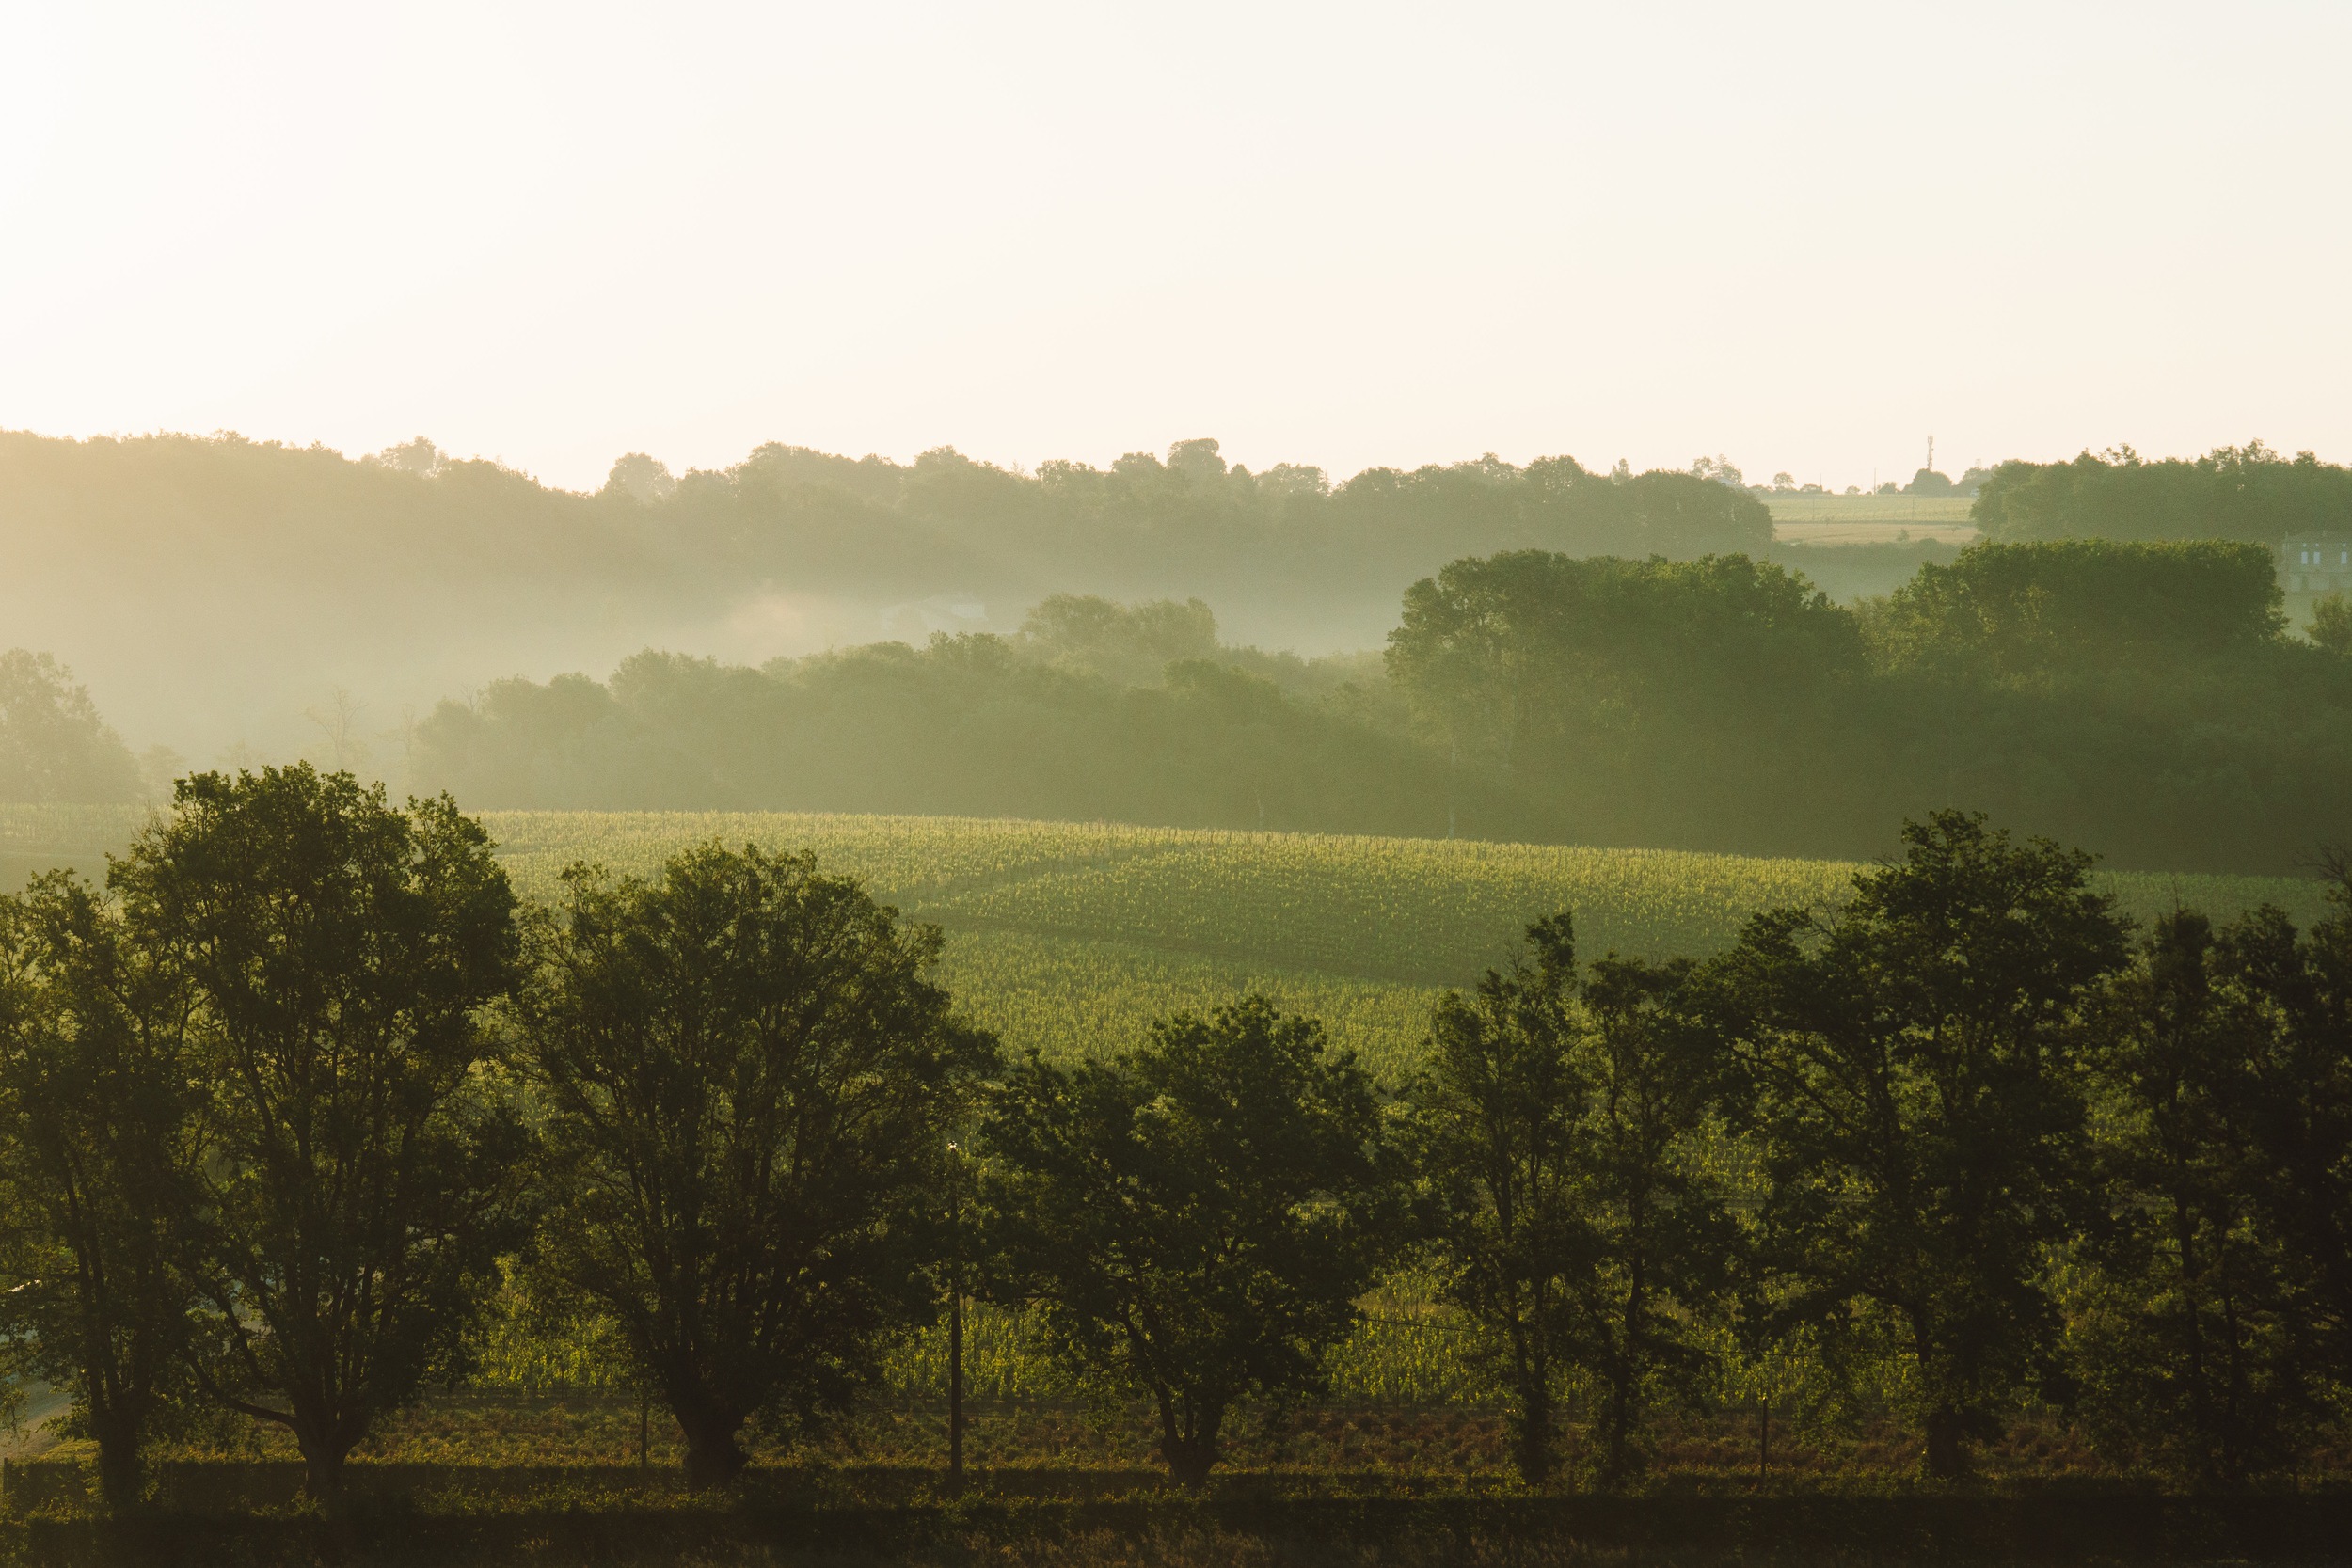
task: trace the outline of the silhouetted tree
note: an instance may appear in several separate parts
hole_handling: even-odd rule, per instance
[[[498,1279],[496,1257],[519,1240],[516,1196],[526,1139],[512,1107],[491,1089],[494,1053],[481,1010],[510,985],[516,944],[511,892],[483,830],[445,798],[394,810],[378,787],[301,765],[230,777],[203,773],[179,782],[173,816],[150,828],[111,873],[133,939],[187,986],[198,1069],[210,1088],[211,1157],[204,1167],[202,1284],[213,1309],[203,1378],[229,1407],[289,1428],[301,1450],[311,1495],[333,1499],[346,1457],[379,1416],[412,1399],[429,1371],[456,1364],[467,1328]]]
[[[687,1477],[697,1486],[727,1481],[747,1463],[739,1434],[754,1417],[795,1417],[839,1406],[873,1374],[879,1348],[936,1306],[925,1267],[941,1255],[937,1192],[947,1131],[997,1058],[993,1038],[956,1019],[947,993],[923,977],[941,951],[936,928],[902,923],[850,879],[819,875],[812,859],[711,846],[675,855],[652,883],[573,867],[561,911],[532,920],[533,974],[517,1008],[532,1070],[547,1103],[552,1208],[540,1242],[542,1272],[612,1318],[641,1380],[669,1404],[685,1435]]]
[[[172,971],[128,936],[119,911],[68,873],[51,873],[0,904],[0,1361],[72,1391],[98,1451],[98,1474],[107,1504],[118,1511],[135,1504],[143,1485],[142,1448],[159,1412],[183,1385],[195,1301],[189,1256],[204,1139],[185,990]]]
[[[1513,1462],[1528,1486],[1547,1485],[1555,1468],[1555,1403],[1569,1354],[1568,1275],[1588,1258],[1577,1195],[1579,1125],[1589,1086],[1571,1060],[1576,973],[1572,919],[1565,912],[1529,927],[1528,954],[1504,973],[1489,970],[1472,993],[1447,992],[1436,1004],[1425,1064],[1406,1087],[1406,1142],[1429,1212],[1443,1273],[1441,1294],[1475,1324],[1511,1401],[1507,1418]]]
[[[1635,1467],[1631,1446],[1646,1404],[1657,1392],[1695,1400],[1704,1386],[1710,1360],[1700,1337],[1707,1312],[1729,1286],[1740,1240],[1710,1168],[1709,1113],[1723,1087],[1724,1052],[1693,1007],[1693,967],[1684,960],[1659,966],[1610,957],[1595,964],[1582,994],[1588,1022],[1574,1037],[1573,1065],[1589,1088],[1577,1126],[1574,1188],[1588,1243],[1589,1265],[1567,1276],[1578,1358],[1597,1376],[1606,1396],[1598,1424],[1605,1478],[1619,1481]]]
[[[2085,1415],[2106,1446],[2153,1457],[2205,1486],[2234,1485],[2292,1462],[2316,1416],[2309,1360],[2281,1275],[2280,1246],[2256,1204],[2265,1175],[2246,1093],[2258,1042],[2269,1032],[2261,997],[2239,983],[2235,932],[2217,942],[2204,917],[2182,911],[2161,919],[2135,966],[2111,986],[2100,1072],[2108,1100],[2101,1144],[2110,1183],[2107,1216],[2088,1236],[2084,1254],[2096,1267],[2071,1328]]]
[[[2296,1332],[2308,1345],[2315,1372],[2352,1387],[2352,863],[2337,853],[2328,860],[2331,913],[2301,936],[2277,909],[2258,910],[2230,928],[2224,947],[2231,988],[2244,996],[2243,1046],[2235,1061],[2246,1153],[2247,1190],[2265,1231],[2275,1238]]]
[[[1355,1302],[1399,1237],[1402,1190],[1371,1081],[1348,1053],[1328,1052],[1320,1025],[1253,997],[1204,1018],[1184,1012],[1154,1024],[1148,1044],[1108,1060],[1062,1069],[1032,1057],[1012,1070],[985,1119],[994,1294],[1039,1307],[1057,1354],[1100,1388],[1148,1393],[1158,1408],[1161,1456],[1179,1483],[1198,1489],[1216,1462],[1221,1427],[1236,1400],[1318,1387],[1326,1355],[1356,1321]]]
[[[1753,1086],[1757,1129],[1774,1189],[1765,1220],[1780,1260],[1824,1307],[1859,1297],[1877,1304],[1902,1324],[1931,1476],[1961,1474],[1970,1440],[1996,1431],[1999,1401],[2049,1368],[2058,1320],[2043,1282],[2042,1247],[2072,1235],[2088,1183],[2081,1164],[2085,1104],[2075,1060],[2084,991],[2124,961],[2124,927],[2090,882],[2090,857],[2040,840],[2019,846],[1975,816],[1946,811],[1904,828],[1905,860],[1857,876],[1852,903],[1833,916],[1786,909],[1756,916],[1718,973],[1738,1005],[1729,1027]]]

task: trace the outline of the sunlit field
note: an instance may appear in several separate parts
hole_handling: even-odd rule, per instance
[[[522,896],[555,900],[563,869],[581,861],[644,877],[678,849],[707,841],[815,854],[821,868],[858,878],[879,898],[946,931],[941,977],[974,1018],[999,1032],[1009,1050],[1081,1056],[1133,1044],[1151,1019],[1262,990],[1285,1009],[1312,1013],[1377,1071],[1393,1074],[1410,1064],[1436,993],[1510,960],[1530,920],[1566,909],[1586,956],[1702,957],[1732,942],[1748,915],[1774,906],[1833,907],[1859,867],[1849,863],[1579,847],[1150,828],[1112,824],[788,813],[489,812],[483,816]],[[94,874],[146,816],[135,808],[0,807],[0,869],[12,884],[40,866],[70,863]],[[2124,910],[2144,921],[2180,902],[2223,918],[2267,901],[2307,924],[2323,907],[2317,883],[2291,879],[2116,872],[2104,879]]]
[[[1818,546],[1916,543],[1964,545],[1976,542],[1979,532],[1968,517],[1972,500],[1965,497],[1842,496],[1825,495],[1767,498],[1776,543]]]
[[[1403,1068],[1418,1045],[1434,994],[1510,960],[1530,920],[1567,909],[1588,956],[1700,957],[1731,943],[1746,917],[1769,906],[1834,906],[1859,867],[1843,863],[1629,849],[946,818],[798,814],[491,813],[485,817],[523,895],[553,898],[562,868],[582,860],[645,876],[678,848],[707,840],[814,853],[821,866],[860,878],[876,895],[946,930],[943,977],[976,1018],[1001,1032],[1009,1049],[1082,1055],[1132,1043],[1151,1018],[1262,990],[1286,1008],[1314,1013],[1378,1071]],[[2223,916],[2269,901],[2308,921],[2321,908],[2316,884],[2293,879],[2120,873],[2106,879],[2123,908],[2145,919],[2181,901]]]
[[[1775,524],[1870,524],[1905,523],[1946,526],[1967,525],[1974,498],[1956,496],[1867,495],[1801,494],[1786,496],[1774,495],[1763,498]]]

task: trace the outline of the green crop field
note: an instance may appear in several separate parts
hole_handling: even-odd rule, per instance
[[[1529,920],[1565,908],[1574,912],[1583,951],[1700,957],[1732,942],[1747,915],[1772,905],[1834,906],[1858,868],[1849,863],[1649,850],[962,819],[780,814],[490,813],[485,817],[524,895],[551,897],[561,868],[581,859],[644,875],[678,847],[707,839],[813,851],[823,865],[861,877],[875,894],[948,932],[944,979],[1012,1049],[1084,1054],[1130,1042],[1149,1020],[1179,1006],[1209,1006],[1253,989],[1318,1017],[1377,1070],[1401,1068],[1417,1045],[1434,994],[1508,959]],[[2127,874],[2106,879],[2122,905],[2143,919],[2180,901],[2223,916],[2269,901],[2308,922],[2322,907],[2317,884],[2300,879]]]
[[[1401,1069],[1415,1050],[1434,994],[1508,959],[1529,920],[1565,908],[1574,912],[1583,952],[1699,957],[1731,942],[1747,915],[1773,905],[1834,906],[1858,867],[1840,863],[1636,849],[1147,828],[1110,824],[807,814],[489,812],[484,817],[522,895],[553,899],[563,869],[580,860],[649,876],[676,849],[708,840],[814,852],[822,867],[859,877],[877,896],[947,931],[942,977],[977,1019],[1000,1032],[1010,1049],[1084,1055],[1131,1043],[1151,1019],[1182,1007],[1208,1007],[1253,990],[1317,1017],[1378,1071]],[[99,871],[104,851],[126,843],[146,814],[119,808],[0,807],[0,865],[12,879],[51,863]],[[2124,908],[2143,919],[2179,901],[2222,917],[2271,901],[2306,923],[2321,911],[2318,884],[2299,879],[2121,873],[2106,879]]]
[[[555,899],[564,869],[579,861],[650,876],[676,850],[709,840],[814,853],[821,866],[858,877],[880,897],[946,932],[940,979],[1012,1051],[1081,1057],[1134,1044],[1153,1018],[1263,991],[1286,1009],[1311,1014],[1391,1084],[1414,1064],[1436,996],[1508,959],[1527,921],[1565,908],[1575,914],[1584,953],[1702,956],[1733,942],[1745,917],[1769,905],[1836,906],[1858,867],[1849,863],[1634,849],[1156,829],[1117,825],[834,815],[489,812],[484,819],[524,897]],[[1418,1411],[1411,1418],[1333,1414],[1280,1451],[1244,1444],[1250,1465],[1373,1465],[1404,1470],[1495,1471],[1503,1465],[1499,1416],[1467,1350],[1466,1325],[1408,1277],[1382,1287],[1329,1365],[1334,1411]],[[609,1346],[543,1339],[501,1320],[471,1390],[401,1417],[367,1450],[376,1459],[620,1463],[631,1450],[634,1401],[615,1386]],[[1092,1430],[1064,1413],[1084,1399],[1042,1354],[1024,1315],[976,1307],[967,1367],[973,1395],[988,1409],[974,1436],[976,1463],[1149,1465],[1138,1421]],[[936,1326],[898,1347],[887,1370],[884,1402],[825,1441],[832,1461],[934,1463],[946,1341]],[[93,873],[148,820],[145,811],[0,807],[0,868],[12,879],[54,864]],[[2106,879],[2123,908],[2142,918],[2182,902],[2224,917],[2268,900],[2307,923],[2322,911],[2318,884],[2303,880],[2122,874]],[[192,1439],[189,1456],[292,1459],[284,1434],[256,1429],[222,1450]]]

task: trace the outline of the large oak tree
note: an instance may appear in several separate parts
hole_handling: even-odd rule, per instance
[[[675,855],[652,882],[574,867],[561,909],[532,923],[532,978],[520,993],[519,1022],[548,1117],[552,1202],[539,1265],[551,1283],[612,1319],[641,1381],[667,1402],[685,1434],[688,1479],[698,1485],[727,1481],[747,1463],[739,1435],[754,1417],[792,1418],[840,1405],[874,1373],[879,1348],[934,1307],[924,1267],[939,1256],[938,1200],[948,1131],[997,1058],[993,1037],[957,1019],[946,992],[925,977],[942,946],[936,928],[902,922],[849,879],[819,874],[811,859],[710,846]]]
[[[344,1460],[380,1415],[413,1399],[430,1371],[455,1364],[466,1330],[496,1277],[496,1257],[516,1243],[524,1135],[509,1102],[491,1089],[494,1054],[482,1008],[509,986],[515,955],[514,899],[484,831],[445,798],[394,809],[380,787],[301,765],[254,773],[193,775],[178,784],[174,815],[147,831],[111,874],[133,938],[188,988],[193,1058],[206,1084],[212,1156],[204,1167],[199,1267],[211,1334],[199,1365],[214,1395],[234,1409],[290,1429],[301,1451],[313,1496],[337,1496]]]

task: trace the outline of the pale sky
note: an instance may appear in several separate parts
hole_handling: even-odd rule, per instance
[[[1090,459],[1214,435],[1234,460],[1358,468],[1499,453],[1685,467],[1701,451],[1836,486],[1909,475],[1932,432],[1942,467],[2129,443],[2153,455],[2251,439],[2352,460],[2351,5],[1306,5],[342,6],[121,6],[0,2],[0,426],[59,434],[222,429],[360,452],[417,435],[590,489],[622,451],[715,467],[768,439],[905,458],[937,444],[1005,463]]]

